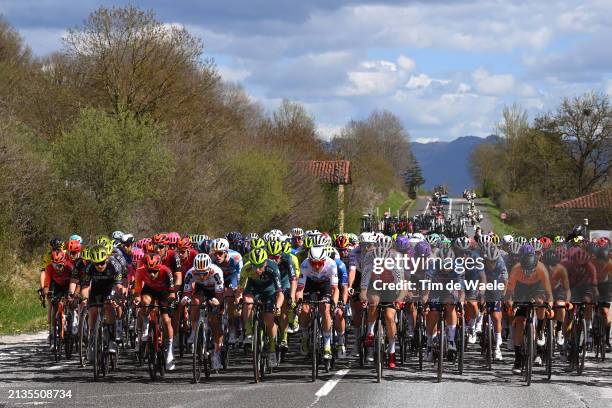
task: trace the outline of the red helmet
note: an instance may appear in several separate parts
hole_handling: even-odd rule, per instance
[[[154,235],[153,234],[152,240],[153,244],[158,245],[168,245],[168,239],[166,235],[167,234],[159,233]]]
[[[183,250],[192,248],[191,247],[191,242],[189,238],[190,237],[184,237],[180,239],[177,244],[177,248],[182,251]]]
[[[148,270],[159,270],[161,266],[161,259],[159,255],[158,254],[148,253],[144,258],[144,263],[145,265]]]
[[[337,248],[341,249],[345,249],[348,248],[350,242],[347,236],[343,234],[340,234],[336,239],[336,244]]]
[[[79,241],[75,240],[70,240],[68,243],[68,252],[74,253],[75,252],[80,252],[81,250],[81,244]]]
[[[553,242],[550,238],[546,236],[542,236],[539,240],[542,245],[543,249],[546,250],[548,249],[552,246]]]
[[[143,248],[145,253],[151,253],[155,252],[155,248],[153,242],[150,241],[145,243]]]
[[[134,248],[132,252],[132,259],[135,264],[138,264],[144,257],[144,253],[142,249],[138,248]]]
[[[562,260],[567,257],[568,251],[566,246],[564,245],[559,245],[555,250],[560,259]]]
[[[590,258],[590,256],[588,252],[581,248],[576,248],[572,255],[572,261],[576,264],[580,265],[584,265],[589,262]]]
[[[597,240],[597,244],[601,247],[608,247],[610,243],[610,240],[606,237],[602,237]]]
[[[66,253],[60,250],[61,251],[53,251],[52,254],[51,258],[52,262],[53,263],[61,265],[65,265],[66,261],[67,261],[66,257]]]

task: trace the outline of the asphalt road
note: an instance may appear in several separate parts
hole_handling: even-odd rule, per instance
[[[298,336],[290,337],[291,349],[289,359],[261,384],[253,384],[250,360],[239,351],[232,354],[231,368],[221,374],[213,374],[207,382],[192,385],[190,358],[179,360],[176,371],[166,375],[166,379],[152,383],[145,368],[136,367],[131,351],[122,352],[119,370],[111,373],[100,382],[94,383],[91,368],[79,368],[76,360],[55,363],[45,345],[44,334],[0,345],[0,407],[16,407],[26,405],[116,407],[199,407],[203,406],[248,407],[289,406],[293,408],[322,407],[428,406],[457,408],[464,407],[606,407],[612,406],[612,362],[597,363],[588,358],[583,376],[564,373],[564,363],[557,359],[554,366],[554,374],[550,383],[544,380],[542,368],[535,368],[533,385],[526,387],[520,377],[511,375],[512,355],[505,351],[503,362],[496,364],[491,372],[486,371],[477,346],[473,346],[466,356],[466,368],[463,376],[454,373],[454,367],[449,365],[442,383],[435,383],[435,370],[432,363],[426,363],[422,372],[418,371],[413,359],[408,365],[392,371],[386,370],[382,383],[376,383],[373,367],[360,368],[352,357],[339,363],[336,371],[322,375],[320,380],[311,383],[308,361],[297,354]],[[73,397],[64,399],[14,399],[15,390],[39,390],[43,389],[70,390]],[[8,338],[0,338],[0,343],[7,342]]]
[[[449,199],[449,205],[445,206],[445,209],[453,215],[459,215],[465,208],[467,211],[468,204],[466,199],[454,197]],[[410,209],[409,214],[411,217],[415,215],[424,213],[428,207],[430,199],[428,197],[418,196],[415,203]],[[475,206],[481,211],[485,218],[479,223],[482,229],[486,232],[490,231],[493,228],[486,207],[482,202],[483,201],[477,199],[475,202]],[[470,226],[467,233],[473,234],[473,231]]]

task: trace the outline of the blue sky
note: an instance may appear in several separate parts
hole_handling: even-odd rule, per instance
[[[573,96],[591,90],[612,94],[612,55],[609,51],[612,38],[612,0],[484,1],[454,0],[404,1],[321,0],[303,1],[271,0],[227,0],[220,2],[193,0],[174,1],[156,0],[128,2],[155,11],[158,19],[166,23],[181,24],[204,41],[206,55],[214,58],[224,79],[242,84],[253,99],[271,111],[285,98],[303,103],[315,118],[322,137],[329,138],[350,120],[365,118],[373,109],[387,109],[398,115],[413,139],[418,141],[450,140],[463,135],[485,136],[493,132],[503,106],[517,103],[528,109],[531,117],[555,109],[563,96]],[[126,1],[50,0],[0,0],[0,14],[21,33],[37,55],[44,55],[59,49],[66,29],[78,25],[99,5],[124,5]]]

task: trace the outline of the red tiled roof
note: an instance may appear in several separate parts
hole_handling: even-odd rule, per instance
[[[329,161],[319,161],[312,160],[303,162],[304,167],[311,173],[323,181],[333,184],[351,184],[350,167],[350,161],[345,160]]]
[[[555,204],[550,207],[554,208],[584,209],[612,209],[612,189],[604,189],[589,194]]]

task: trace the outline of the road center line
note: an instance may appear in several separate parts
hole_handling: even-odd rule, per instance
[[[430,203],[429,199],[426,204],[426,206],[423,211],[423,214],[427,214],[426,213],[429,207]]]
[[[351,370],[349,369],[344,369],[336,372],[333,377],[324,384],[314,395],[318,397],[322,397],[328,395],[342,378],[344,376]]]

